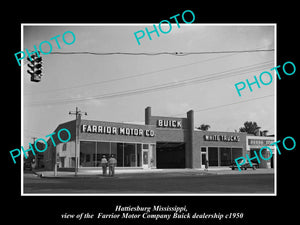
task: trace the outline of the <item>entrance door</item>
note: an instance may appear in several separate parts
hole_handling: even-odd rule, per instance
[[[201,147],[201,168],[205,168],[205,164],[208,159],[207,154],[207,147]]]
[[[65,168],[65,157],[60,157],[60,162],[61,168]]]
[[[143,150],[142,153],[142,167],[145,168],[149,168],[149,151],[147,150]]]
[[[157,164],[157,168],[185,168],[185,143],[163,142],[159,142],[158,141],[156,151],[157,149],[156,156]]]
[[[201,168],[205,168],[205,164],[207,159],[206,154],[207,153],[202,153],[201,156],[202,156],[201,163]]]

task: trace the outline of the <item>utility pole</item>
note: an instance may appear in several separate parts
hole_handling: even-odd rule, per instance
[[[33,159],[31,161],[32,171],[33,169],[33,165],[32,164],[34,158],[34,165],[35,163],[34,167],[38,166],[37,165],[37,155],[32,155]],[[34,146],[35,140],[38,138],[36,137],[31,137],[33,141],[32,145]]]
[[[75,176],[77,176],[78,170],[78,157],[79,141],[79,128],[81,121],[81,117],[82,113],[84,113],[84,115],[87,115],[87,112],[81,112],[78,108],[79,107],[76,107],[76,111],[75,112],[69,111],[69,115],[75,115],[76,117],[76,126],[75,130],[76,134],[75,141]]]

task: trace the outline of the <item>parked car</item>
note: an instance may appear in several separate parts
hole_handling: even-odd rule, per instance
[[[242,165],[240,165],[240,169],[242,170],[244,170],[242,169],[247,170],[247,168],[252,168],[254,171],[257,167],[258,169],[258,163],[252,163],[252,167],[249,162],[246,162]],[[232,163],[230,166],[231,169],[234,170],[237,168],[238,170],[238,167],[236,163]],[[240,159],[239,161],[238,159],[238,163],[241,164],[243,160],[244,159]]]

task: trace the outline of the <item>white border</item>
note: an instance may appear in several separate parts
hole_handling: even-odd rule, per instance
[[[80,194],[75,193],[69,194],[63,193],[65,194],[52,193],[44,194],[24,193],[23,172],[23,158],[21,153],[21,196],[277,196],[277,151],[275,151],[274,166],[274,193],[237,193],[233,194],[229,193],[215,193],[207,194],[189,193],[171,194],[166,193],[164,194],[154,193],[122,194],[110,193],[102,194]],[[24,48],[24,26],[148,26],[148,25],[152,26],[154,24],[148,23],[134,23],[130,24],[110,23],[97,24],[89,23],[39,23],[21,23],[21,50],[25,49]],[[277,23],[228,23],[224,24],[216,23],[205,23],[201,24],[197,23],[191,24],[179,24],[182,26],[247,26],[274,26],[274,61],[275,63],[274,68],[277,64]],[[24,113],[23,104],[23,90],[24,64],[22,60],[21,65],[21,143],[24,147],[23,128],[24,130],[23,117],[23,111]],[[274,103],[274,108],[275,112],[274,119],[274,133],[275,135],[274,140],[277,141],[277,79],[273,79],[275,80],[274,89],[275,94]]]
[[[24,76],[23,69],[24,69],[23,60],[21,62],[21,146],[24,146],[24,137],[23,139],[24,133],[24,119],[23,115],[24,111],[23,104],[24,101],[23,94],[24,89],[23,91],[24,84],[23,80]],[[24,192],[23,176],[24,170],[23,165],[24,167],[24,162],[22,152],[21,155],[21,175],[21,196],[25,195]],[[21,26],[21,50],[24,49],[24,31],[22,23]]]

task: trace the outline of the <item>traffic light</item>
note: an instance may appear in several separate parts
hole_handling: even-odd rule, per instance
[[[41,81],[42,71],[42,58],[37,56],[37,54],[35,54],[30,57],[30,58],[28,56],[27,59],[29,63],[27,64],[30,70],[27,70],[27,71],[31,76],[31,81],[34,82],[39,82]],[[31,58],[31,61],[30,59]]]

